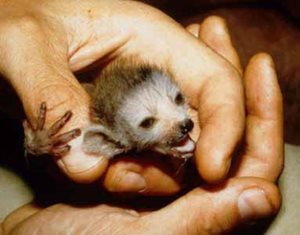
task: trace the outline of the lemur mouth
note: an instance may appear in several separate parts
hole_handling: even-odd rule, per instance
[[[194,155],[195,145],[194,141],[192,140],[188,134],[184,136],[172,146],[172,155],[176,157],[185,158],[189,158],[193,156]]]

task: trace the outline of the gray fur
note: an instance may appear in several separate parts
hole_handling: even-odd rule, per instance
[[[159,68],[146,64],[136,65],[129,60],[123,60],[110,65],[97,76],[94,81],[94,87],[89,86],[88,89],[92,99],[92,105],[91,109],[94,125],[84,131],[84,136],[83,147],[84,151],[91,153],[101,153],[108,157],[112,157],[123,152],[133,149],[139,150],[150,149],[165,153],[168,153],[171,144],[175,142],[183,136],[178,129],[182,122],[188,118],[186,101],[181,104],[175,104],[175,98],[180,92],[179,88],[171,79],[171,75]],[[140,123],[149,116],[155,118],[155,122],[151,128],[141,128]]]

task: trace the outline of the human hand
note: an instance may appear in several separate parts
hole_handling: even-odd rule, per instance
[[[232,152],[241,138],[244,127],[244,114],[243,91],[239,73],[225,60],[200,41],[193,37],[174,21],[155,9],[134,1],[101,1],[91,0],[82,2],[58,1],[30,1],[16,0],[8,2],[1,0],[1,8],[6,10],[1,12],[0,28],[1,34],[0,43],[1,55],[0,70],[14,88],[21,100],[28,119],[31,123],[35,123],[40,103],[46,100],[49,110],[46,122],[46,127],[68,110],[72,110],[74,116],[61,132],[77,128],[82,128],[89,125],[89,98],[72,73],[88,68],[92,65],[130,55],[139,55],[139,59],[164,66],[177,76],[173,78],[178,82],[184,93],[188,95],[191,106],[198,111],[201,129],[201,134],[197,143],[196,160],[199,171],[203,178],[211,183],[224,179],[230,167]],[[131,191],[156,194],[169,194],[178,191],[180,186],[166,171],[167,166],[149,157],[145,160],[135,159],[121,160],[109,168],[104,178],[104,186],[111,191]],[[103,157],[86,156],[79,147],[73,144],[69,154],[56,160],[59,167],[73,180],[79,182],[90,182],[96,180],[107,170],[108,160]]]
[[[196,188],[164,208],[155,211],[141,212],[106,204],[85,208],[80,208],[64,204],[59,204],[43,209],[37,207],[33,205],[29,205],[18,210],[9,216],[3,224],[3,234],[51,234],[55,233],[88,234],[170,234],[174,235],[213,234],[222,234],[227,233],[243,223],[274,215],[280,206],[280,196],[277,188],[274,184],[282,169],[283,155],[282,124],[282,99],[271,57],[265,54],[260,54],[253,57],[247,67],[244,81],[246,97],[246,111],[247,111],[245,140],[243,144],[232,174],[232,178],[221,184]],[[188,29],[193,32],[195,28],[205,42],[208,38],[214,38],[211,46],[234,64],[235,53],[231,45],[229,36],[223,21],[215,17],[209,17],[201,26],[199,32],[197,24]]]
[[[277,81],[275,81],[277,78],[273,62],[269,55],[265,54],[258,54],[251,59],[244,73],[244,84],[246,91],[246,122],[245,139],[242,145],[238,152],[240,156],[236,158],[236,163],[231,171],[230,175],[237,176],[255,176],[270,180],[274,183],[281,172],[283,164],[283,108],[281,91]],[[191,24],[186,29],[195,36],[199,38],[217,52],[229,61],[242,73],[242,70],[238,55],[232,44],[228,29],[225,22],[222,18],[213,16],[205,19],[201,26],[198,24]],[[261,146],[253,144],[256,139],[261,139]],[[197,136],[200,130],[196,130],[193,134]],[[260,100],[265,99],[264,102],[259,105]],[[263,136],[270,136],[273,138],[263,138]],[[263,78],[265,81],[259,81],[259,78]],[[266,89],[269,85],[270,92]],[[272,99],[271,96],[271,88],[273,93]],[[261,160],[258,156],[264,156]],[[268,163],[268,167],[264,166]]]

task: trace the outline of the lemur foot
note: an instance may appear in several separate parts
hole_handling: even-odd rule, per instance
[[[24,142],[26,153],[34,155],[45,155],[45,154],[54,156],[61,157],[68,153],[71,147],[67,143],[81,134],[80,129],[74,129],[68,132],[62,134],[56,135],[63,126],[68,122],[72,115],[72,111],[68,111],[48,129],[44,128],[47,110],[45,101],[43,102],[40,107],[38,118],[36,126],[33,127],[29,122],[25,120],[23,124],[25,136],[25,144]]]

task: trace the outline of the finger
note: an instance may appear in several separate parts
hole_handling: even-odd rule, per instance
[[[244,121],[245,115],[244,111],[243,96],[244,98],[241,82],[236,72],[231,75],[223,75],[223,78],[217,76],[208,80],[202,89],[199,98],[199,103],[198,112],[200,128],[200,135],[196,146],[195,157],[198,171],[203,179],[208,182],[213,183],[223,180],[227,176],[231,164],[232,154],[242,138],[244,127]]]
[[[153,228],[161,228],[161,221],[164,221],[163,226],[167,228],[168,234],[226,234],[245,222],[251,221],[272,216],[277,212],[280,206],[280,195],[278,189],[275,185],[261,179],[249,178],[236,178],[230,180],[223,185],[215,186],[203,189],[196,189],[164,208],[154,213],[145,215],[141,222]]]
[[[57,145],[63,144],[67,143],[73,139],[81,135],[81,130],[79,129],[75,129],[73,130],[72,130],[68,132],[64,133],[53,138],[53,142],[52,142],[54,146]]]
[[[0,48],[2,58],[0,64],[0,71],[8,80],[18,95],[23,105],[27,117],[31,123],[37,123],[36,119],[40,104],[45,101],[47,102],[47,118],[45,126],[48,127],[68,110],[72,110],[74,114],[72,118],[60,131],[63,132],[76,128],[81,128],[89,124],[89,97],[69,69],[68,60],[65,50],[67,46],[64,37],[57,39],[61,42],[56,44],[51,44],[48,39],[55,33],[59,34],[51,31],[51,27],[42,27],[41,22],[36,22],[33,18],[25,17],[21,21],[11,22],[7,23],[6,27],[1,27]],[[92,181],[99,177],[103,172],[108,162],[97,156],[88,156],[81,151],[81,146],[79,142],[70,143],[71,147],[71,152],[62,158],[57,158],[57,163],[62,170],[72,179],[76,181]],[[57,26],[56,30],[60,30]]]
[[[183,174],[176,174],[176,169],[172,169],[171,163],[172,159],[165,159],[168,157],[162,156],[161,158],[148,155],[152,153],[145,153],[135,157],[124,157],[112,162],[108,169],[103,181],[103,184],[106,189],[111,192],[125,192],[136,193],[146,195],[170,195],[174,194],[180,190],[180,178]]]
[[[37,125],[36,129],[38,130],[42,130],[44,126],[45,122],[46,110],[46,104],[47,103],[43,102],[40,107],[39,115],[38,118]]]
[[[210,16],[205,19],[201,25],[200,29],[199,34],[200,39],[204,42],[210,47],[225,58],[238,70],[241,75],[242,73],[242,69],[238,54],[232,44],[231,38],[225,21],[223,18],[216,16]]]
[[[199,38],[200,24],[195,23],[188,25],[186,28],[186,30],[196,37]]]
[[[212,74],[207,74],[204,84],[199,82],[199,79],[182,79],[185,74],[179,75],[178,83],[184,92],[189,95],[189,100],[192,107],[197,108],[200,128],[201,130],[196,150],[196,161],[198,170],[203,179],[209,182],[216,182],[225,178],[230,168],[232,153],[233,153],[243,134],[245,117],[244,111],[244,97],[242,83],[239,72],[231,67],[226,63],[228,62],[210,52],[209,48],[204,48],[200,40],[199,46],[202,46],[202,50],[207,52],[204,62],[198,57],[199,63],[190,63],[197,64],[199,68],[194,68],[194,71],[200,70],[205,71],[210,70]],[[228,53],[229,57],[238,68],[239,63],[234,50],[231,44],[230,38],[225,28],[225,23],[217,17],[213,17],[205,20],[204,25],[207,30],[202,30],[202,24],[200,28],[200,38],[202,32],[205,40],[217,49],[221,49],[223,53]],[[207,68],[217,62],[219,67],[213,67],[209,69]],[[221,27],[223,34],[220,36],[217,29]],[[210,55],[213,62],[209,63]],[[177,75],[180,71],[176,68]],[[205,78],[205,73],[200,76]],[[209,32],[209,26],[213,26]],[[223,50],[224,43],[226,50]]]
[[[246,69],[245,76],[246,100],[247,113],[246,126],[246,151],[238,161],[236,176],[252,176],[261,177],[272,181],[276,180],[280,173],[283,165],[283,118],[282,97],[272,59],[269,55],[261,53],[254,56],[250,61]]]
[[[71,111],[67,111],[62,117],[51,126],[49,130],[50,136],[52,136],[58,133],[62,128],[63,127],[64,127],[71,117],[72,116],[72,112]]]
[[[61,157],[65,155],[69,152],[71,147],[68,145],[62,145],[64,146],[59,146],[54,148],[52,151],[53,155],[57,157]]]
[[[126,234],[147,234],[150,232],[154,234],[191,234],[222,234],[227,233],[238,225],[245,221],[268,217],[276,213],[280,205],[280,196],[276,186],[268,182],[251,178],[230,180],[224,187],[221,186],[203,190],[197,189],[164,208],[155,212],[140,215],[134,211],[108,205],[100,205],[93,207],[79,208],[64,204],[59,204],[49,207],[45,210],[33,208],[31,212],[29,207],[21,209],[7,219],[4,223],[4,228],[8,233],[12,231],[16,234],[23,234],[27,232],[30,234],[53,234],[53,231],[63,233],[69,229],[69,223],[73,224],[72,231],[77,234],[86,233],[87,230],[93,234],[101,231],[108,234],[115,233],[122,231]],[[94,218],[103,218],[100,220],[91,220],[92,216]],[[42,222],[47,220],[47,224]],[[66,228],[66,221],[68,225]]]

